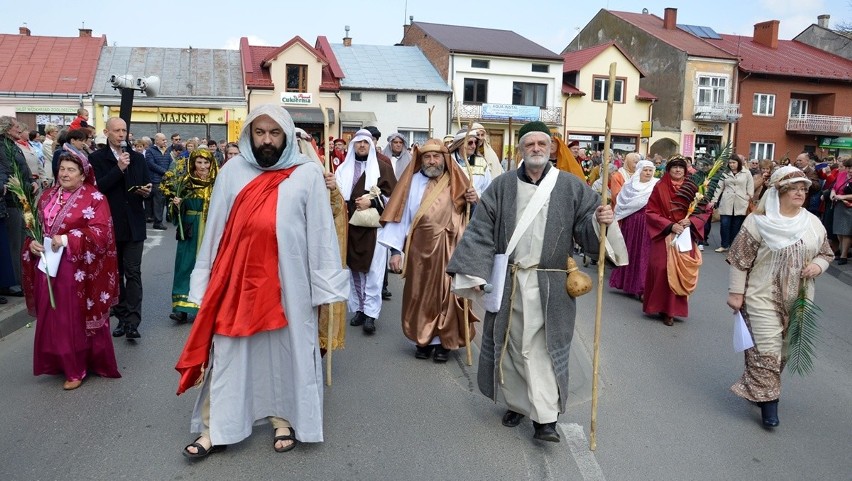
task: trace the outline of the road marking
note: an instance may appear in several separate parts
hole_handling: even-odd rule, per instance
[[[558,423],[564,433],[569,449],[582,476],[584,481],[605,481],[605,478],[593,454],[589,449],[589,445],[582,426],[575,423]]]
[[[158,231],[155,235],[148,234],[147,240],[145,242],[143,249],[143,256],[149,252],[152,248],[162,245],[163,235],[162,231]]]

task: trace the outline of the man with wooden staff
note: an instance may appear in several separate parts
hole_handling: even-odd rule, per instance
[[[462,300],[451,292],[451,277],[445,272],[451,256],[465,229],[465,205],[478,199],[475,190],[469,184],[461,168],[450,159],[449,152],[439,139],[429,139],[422,146],[414,148],[412,161],[403,173],[380,221],[385,225],[379,234],[378,242],[391,250],[390,267],[392,271],[402,273],[405,280],[402,303],[402,329],[406,337],[416,344],[415,358],[428,359],[434,351],[434,361],[438,363],[447,362],[450,351],[466,346],[464,326],[464,306]],[[469,322],[479,321],[471,314]]]
[[[525,415],[531,418],[535,427],[534,439],[557,442],[561,439],[555,427],[558,415],[567,408],[569,351],[574,329],[575,301],[566,290],[566,260],[571,257],[576,240],[589,254],[598,252],[597,222],[609,225],[614,221],[611,207],[599,205],[598,195],[577,177],[554,168],[550,163],[550,131],[543,122],[531,122],[520,128],[518,145],[523,157],[522,166],[495,179],[482,196],[462,239],[454,253],[447,270],[454,278],[454,292],[467,297],[481,296],[483,284],[491,283],[494,288],[492,302],[485,298],[486,308],[478,373],[479,390],[491,399],[505,403],[508,409],[501,422],[508,427],[517,426]],[[491,275],[496,254],[509,254],[505,274]]]

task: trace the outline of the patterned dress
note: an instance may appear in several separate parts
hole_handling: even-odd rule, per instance
[[[779,398],[781,389],[781,375],[786,359],[786,342],[789,317],[789,308],[798,296],[801,270],[811,262],[817,263],[824,271],[834,255],[828,243],[825,230],[818,218],[809,213],[809,227],[799,241],[773,252],[762,239],[755,221],[756,213],[747,217],[739,234],[735,239],[728,254],[727,260],[732,270],[732,293],[740,289],[735,289],[737,270],[746,274],[744,300],[741,311],[756,346],[745,351],[745,370],[740,380],[730,388],[738,396],[754,402],[772,401]],[[813,282],[808,281],[807,296],[813,299]]]

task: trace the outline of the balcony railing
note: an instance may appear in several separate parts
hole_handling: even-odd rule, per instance
[[[527,111],[536,111],[527,106],[518,106],[507,104],[487,104],[491,112],[504,110],[505,115],[495,117],[493,114],[483,117],[483,104],[467,104],[456,102],[453,106],[452,117],[454,121],[458,116],[463,121],[468,120],[481,121],[483,120],[501,122],[508,122],[509,116],[513,117],[513,121],[519,124],[533,120],[539,120],[547,124],[561,125],[562,121],[562,107],[551,107],[539,108],[537,112],[538,118],[530,118],[534,116],[527,115]],[[521,109],[525,110],[522,116],[512,116],[511,111]]]
[[[786,130],[796,132],[804,133],[827,134],[848,134],[852,133],[852,117],[832,116],[826,115],[807,114],[792,116],[788,118]]]
[[[739,104],[725,103],[697,103],[695,106],[693,119],[696,121],[711,122],[725,122],[730,123],[737,122],[741,116],[739,109]]]

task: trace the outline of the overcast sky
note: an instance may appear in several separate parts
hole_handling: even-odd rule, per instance
[[[390,46],[402,39],[402,26],[410,15],[417,21],[512,30],[559,54],[579,30],[601,9],[638,12],[645,8],[662,18],[665,7],[678,7],[678,23],[709,26],[718,32],[751,36],[754,23],[775,19],[780,20],[780,38],[789,40],[816,21],[819,14],[830,14],[832,27],[837,23],[852,23],[852,0],[716,0],[712,1],[598,0],[540,0],[529,2],[498,0],[461,2],[456,0],[396,0],[355,2],[339,0],[304,2],[277,2],[246,0],[227,3],[195,0],[151,0],[139,2],[121,2],[97,0],[46,5],[0,0],[0,32],[14,34],[25,23],[35,35],[58,36],[76,36],[81,26],[92,29],[95,36],[106,35],[110,45],[124,46],[218,48],[237,49],[241,37],[248,37],[253,45],[281,45],[297,34],[313,45],[318,35],[326,35],[332,43],[340,43],[348,24],[354,43]]]

